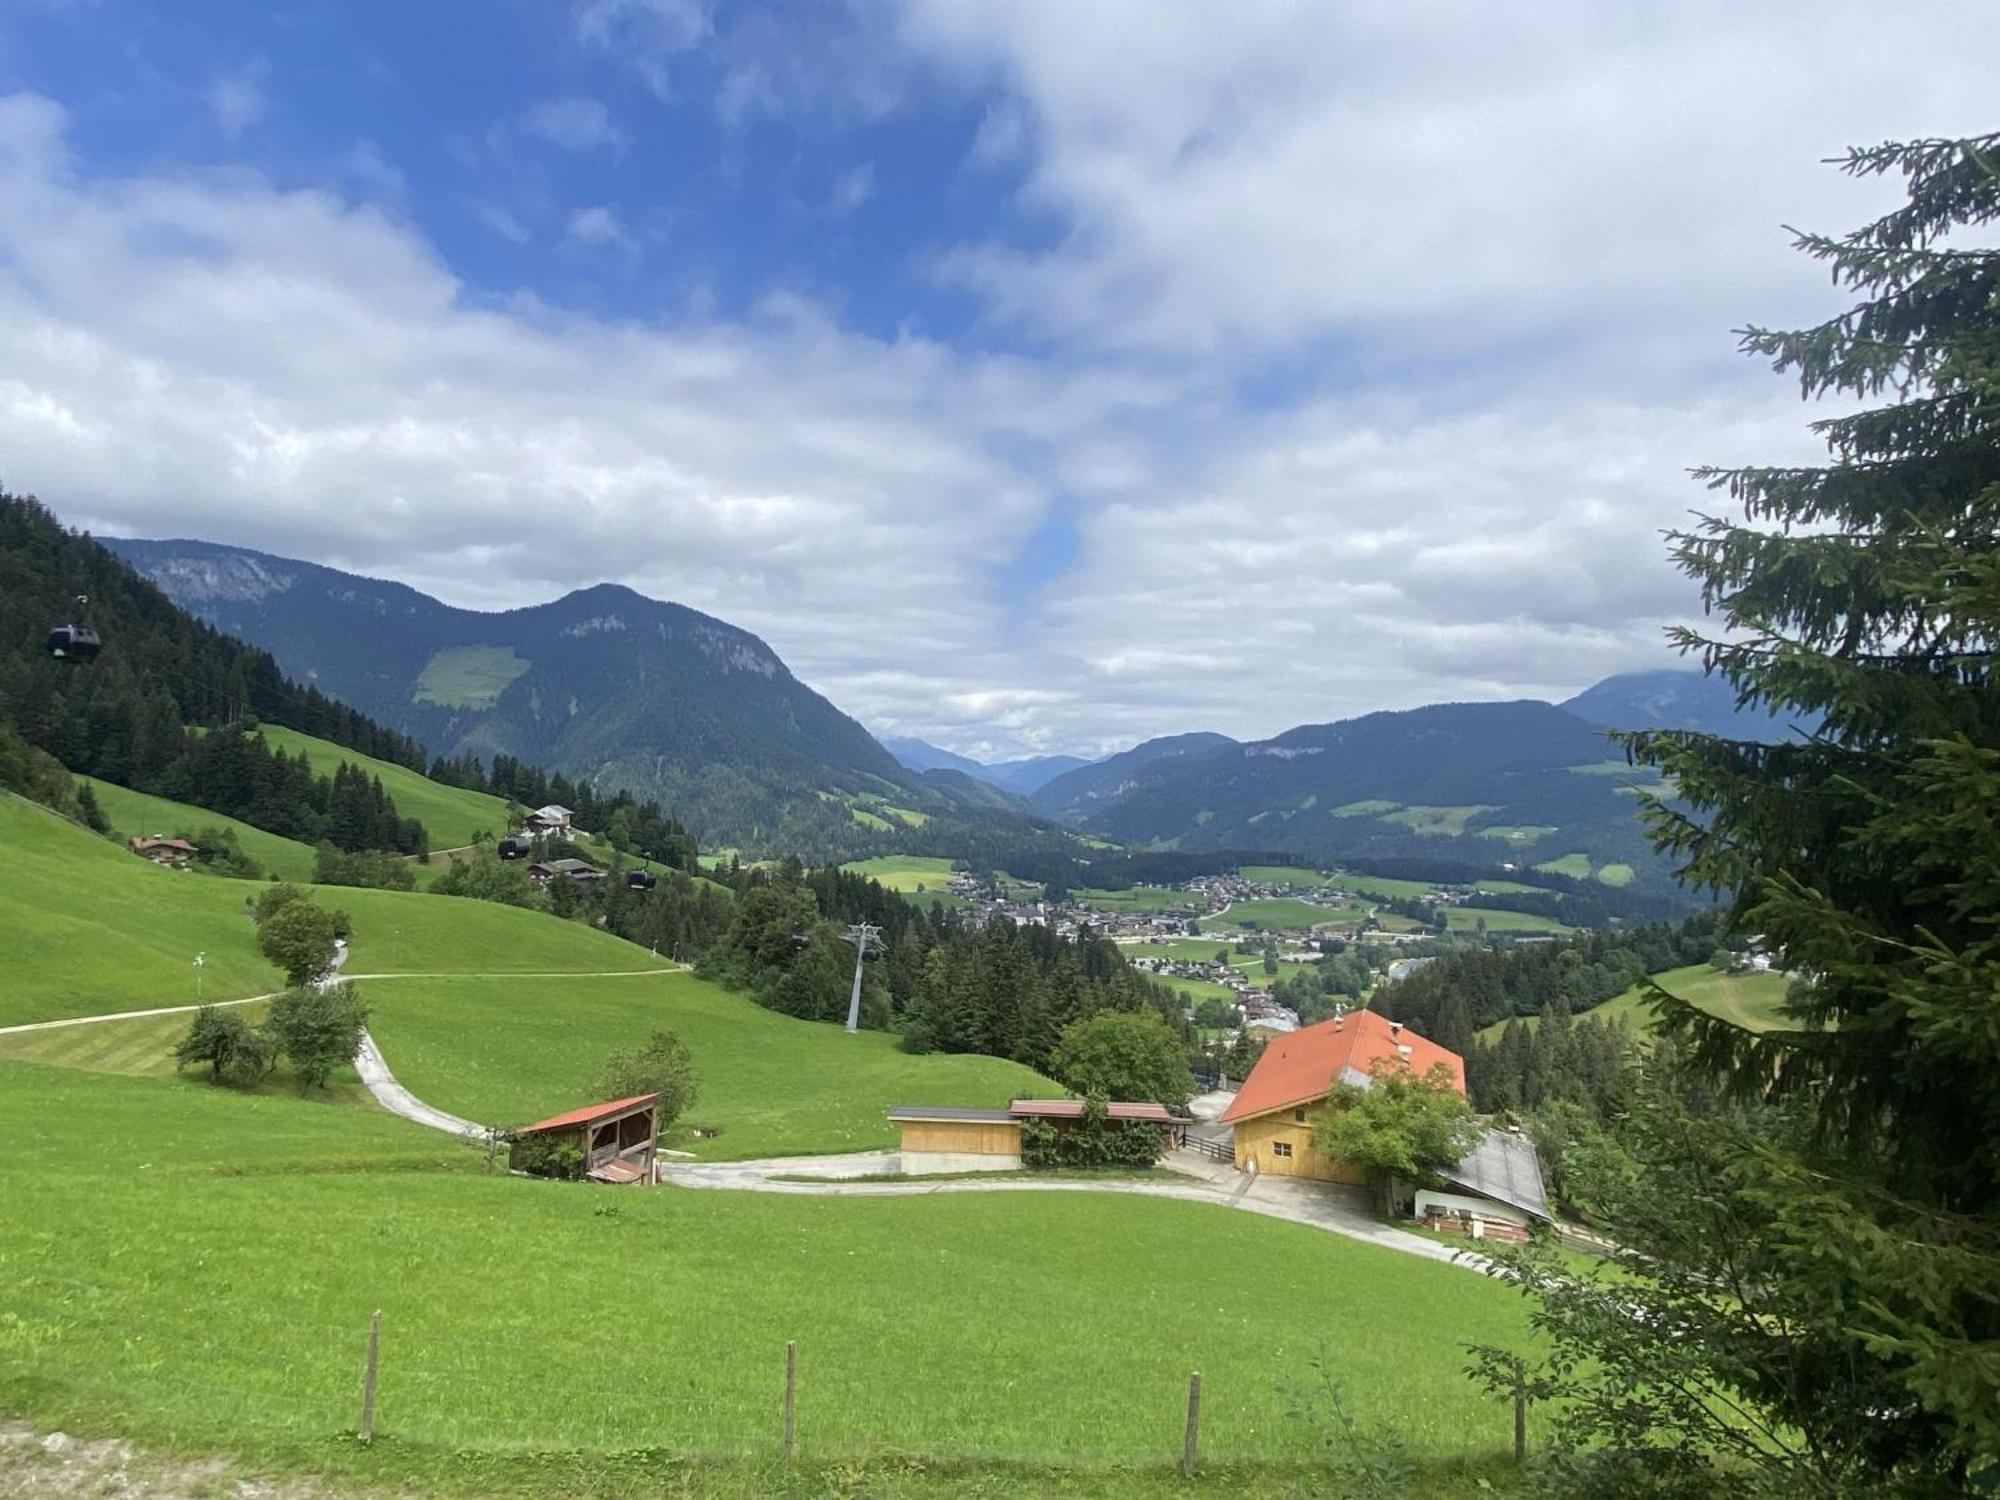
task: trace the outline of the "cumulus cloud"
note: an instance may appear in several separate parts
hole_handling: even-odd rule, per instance
[[[1858,203],[1849,186],[1806,165],[1845,146],[1899,135],[1983,129],[1991,90],[1983,62],[2000,44],[2000,9],[1952,0],[1914,0],[1888,26],[1868,0],[1800,0],[1753,6],[1710,0],[1636,10],[1575,0],[1512,8],[1476,3],[1307,5],[1265,0],[1218,8],[1195,0],[1026,0],[1002,6],[907,0],[902,37],[982,88],[993,80],[1030,122],[1037,145],[1023,204],[1064,225],[1053,247],[990,238],[951,249],[940,270],[988,298],[999,317],[1049,337],[1204,357],[1247,357],[1335,336],[1395,354],[1489,352],[1510,342],[1659,327],[1678,318],[1702,339],[1800,288],[1779,223],[1847,223]],[[990,155],[1017,132],[1003,123],[975,143],[974,156]]]
[[[678,58],[698,47],[711,32],[710,14],[705,0],[576,0],[572,10],[575,37],[586,49],[613,57],[636,70],[656,93],[668,94],[672,66]]]
[[[603,149],[622,153],[629,144],[629,137],[613,120],[607,107],[599,100],[587,97],[569,97],[542,101],[525,112],[520,125],[527,134],[568,151],[583,152]]]
[[[215,121],[225,135],[234,138],[261,121],[267,113],[269,104],[266,88],[268,69],[264,63],[257,62],[231,73],[220,75],[213,79],[206,90],[205,99]]]
[[[799,295],[768,295],[739,321],[613,322],[460,282],[417,228],[329,192],[284,192],[249,175],[95,177],[70,159],[61,112],[33,97],[0,102],[0,442],[11,483],[34,486],[75,521],[137,534],[200,534],[402,579],[458,602],[505,607],[610,577],[757,629],[812,684],[875,728],[981,754],[1110,749],[1144,736],[1206,727],[1240,735],[1437,699],[1567,695],[1605,672],[1663,662],[1660,626],[1695,606],[1659,534],[1712,499],[1684,477],[1691,464],[1813,457],[1794,388],[1732,357],[1733,324],[1808,319],[1833,309],[1822,274],[1789,252],[1781,223],[1844,229],[1894,189],[1813,165],[1849,141],[1981,127],[2000,10],[1915,0],[1885,27],[1853,0],[1609,10],[1574,0],[1537,8],[1245,5],[905,2],[868,15],[851,116],[895,109],[915,72],[950,91],[978,182],[1020,185],[1015,210],[931,262],[988,315],[966,341],[860,336]],[[769,29],[666,0],[586,0],[572,10],[581,46],[634,61],[657,88],[703,46],[718,111],[765,119],[806,104],[831,117],[842,71]],[[534,217],[575,246],[620,249],[635,232],[612,208],[548,203]],[[1025,591],[1002,586],[1056,517],[1075,555]],[[526,243],[530,231],[509,209],[466,202],[497,235]]]

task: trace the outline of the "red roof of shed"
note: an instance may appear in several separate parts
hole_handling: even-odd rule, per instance
[[[1086,1102],[1078,1099],[1016,1099],[1010,1104],[1010,1113],[1017,1117],[1081,1118]],[[1139,1120],[1165,1124],[1175,1123],[1175,1117],[1163,1106],[1155,1102],[1111,1102],[1106,1105],[1107,1118],[1115,1120]]]
[[[661,1097],[657,1092],[583,1107],[519,1128],[516,1134],[528,1134],[588,1123],[612,1115],[624,1112],[634,1106],[655,1102]]]
[[[1230,1123],[1325,1098],[1346,1069],[1365,1079],[1376,1061],[1401,1057],[1400,1046],[1410,1049],[1405,1061],[1421,1076],[1441,1061],[1449,1067],[1459,1093],[1465,1092],[1463,1058],[1402,1026],[1399,1033],[1390,1021],[1375,1012],[1361,1010],[1275,1037],[1267,1046],[1219,1122]]]

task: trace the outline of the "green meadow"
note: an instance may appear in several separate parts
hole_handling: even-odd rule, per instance
[[[1188,892],[1151,886],[1135,886],[1123,891],[1080,889],[1072,893],[1076,898],[1099,910],[1114,912],[1141,913],[1164,911],[1171,908],[1205,904],[1202,899]]]
[[[1534,932],[1565,933],[1573,930],[1555,919],[1536,914],[1471,906],[1447,906],[1442,909],[1446,915],[1447,930],[1453,932],[1472,932],[1482,929],[1489,932]]]
[[[1319,870],[1298,866],[1262,865],[1246,865],[1238,868],[1237,873],[1244,880],[1262,884],[1318,887],[1330,883],[1331,877]]]
[[[1778,972],[1726,974],[1703,963],[1661,972],[1651,977],[1660,987],[1700,1009],[1752,1031],[1770,1030],[1788,1024],[1781,1011],[1790,982]],[[1651,990],[1638,984],[1582,1014],[1603,1019],[1626,1018],[1641,1031],[1650,1028],[1653,1019]],[[1506,1022],[1483,1027],[1480,1034],[1488,1040],[1497,1039]],[[1539,1017],[1525,1017],[1531,1029],[1539,1023]]]
[[[495,705],[507,686],[533,665],[507,647],[473,646],[443,648],[433,655],[418,678],[412,696],[414,701],[451,707],[481,709]]]
[[[199,998],[220,999],[269,993],[281,987],[281,975],[262,958],[246,905],[263,887],[258,883],[159,867],[32,804],[0,796],[0,844],[10,855],[10,878],[0,885],[0,932],[10,936],[7,981],[0,989],[0,1025],[195,1003],[198,997],[194,956],[203,953]],[[348,972],[616,972],[662,966],[647,951],[576,922],[484,902],[417,893],[319,887],[318,900],[350,914],[355,931]]]
[[[239,848],[274,878],[301,881],[312,878],[316,851],[307,844],[277,835],[215,812],[94,779],[88,784],[115,832],[122,838],[140,834],[193,835],[202,829],[220,827],[234,832]]]
[[[211,998],[269,993],[281,987],[281,975],[259,954],[244,904],[258,885],[158,866],[33,804],[0,794],[0,848],[7,850],[8,876],[0,884],[0,933],[5,937],[6,973],[0,988],[0,1026],[121,1010],[195,1003],[197,996],[196,954],[206,955],[199,977],[202,995]]]
[[[1468,819],[1493,809],[1484,805],[1446,806],[1429,806],[1411,805],[1382,816],[1380,821],[1404,826],[1421,835],[1456,836],[1465,834]]]
[[[654,1488],[684,1493],[938,1494],[969,1478],[982,1495],[1185,1493],[1173,1478],[1189,1370],[1203,1372],[1205,1493],[1274,1496],[1312,1487],[1321,1429],[1289,1415],[1285,1394],[1321,1355],[1342,1375],[1355,1418],[1400,1434],[1429,1493],[1472,1491],[1478,1474],[1505,1481],[1511,1419],[1462,1377],[1464,1342],[1526,1343],[1519,1296],[1478,1274],[1225,1208],[1082,1190],[839,1198],[671,1189],[612,1190],[483,1174],[477,1152],[383,1114],[195,1085],[0,1062],[0,1130],[13,1145],[0,1159],[0,1254],[9,1290],[0,1330],[0,1406],[43,1427],[320,1477],[338,1489],[607,1496]],[[787,1339],[798,1344],[798,1442],[802,1466],[845,1466],[846,1480],[778,1478],[779,1372]],[[384,1328],[375,1443],[354,1443],[365,1328],[377,1308]],[[1191,1256],[1200,1264],[1284,1265],[1285,1296],[1255,1276],[1187,1279]]]
[[[1357,907],[1340,909],[1285,897],[1234,902],[1225,913],[1206,916],[1202,919],[1203,931],[1246,930],[1254,927],[1259,932],[1303,932],[1322,926],[1357,927],[1367,915],[1366,909]]]
[[[303,751],[316,774],[330,776],[342,761],[360,767],[381,780],[384,790],[393,798],[400,816],[417,818],[425,825],[431,847],[438,850],[469,845],[475,832],[485,832],[497,838],[510,831],[507,802],[489,794],[441,785],[408,768],[361,754],[341,746],[282,727],[263,724],[257,732],[273,747],[295,757]]]
[[[898,1104],[1001,1106],[1011,1097],[1060,1095],[1063,1091],[1025,1066],[985,1056],[906,1053],[895,1036],[785,1017],[688,973],[608,978],[468,978],[391,980],[364,986],[372,1010],[371,1031],[399,1080],[427,1103],[482,1123],[517,1125],[589,1101],[594,1078],[611,1052],[635,1047],[654,1029],[674,1030],[692,1054],[701,1092],[673,1143],[704,1158],[719,1159],[877,1149],[896,1144],[885,1111]],[[691,1126],[717,1132],[696,1140]]]

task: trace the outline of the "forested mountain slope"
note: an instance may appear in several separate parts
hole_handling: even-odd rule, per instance
[[[1054,780],[1035,797],[1038,807],[1118,841],[1198,850],[1258,847],[1317,859],[1447,857],[1488,865],[1499,859],[1530,864],[1581,854],[1581,873],[1603,866],[1657,870],[1634,814],[1636,787],[1658,785],[1650,775],[1626,770],[1601,728],[1544,702],[1448,704],[1293,729],[1268,740],[1243,745],[1214,735],[1155,742]]]
[[[666,803],[706,841],[741,842],[791,822],[849,821],[848,809],[814,793],[927,797],[919,781],[856,722],[796,679],[763,640],[724,621],[608,583],[548,603],[495,614],[456,608],[405,587],[307,563],[199,541],[118,541],[110,544],[182,604],[210,622],[269,648],[287,669],[421,740],[439,755],[510,756]]]

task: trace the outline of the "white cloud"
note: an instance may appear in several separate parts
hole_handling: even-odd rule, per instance
[[[655,92],[665,97],[669,90],[671,67],[679,57],[697,48],[711,32],[711,21],[705,0],[575,0],[572,10],[574,32],[579,42],[589,50],[612,56],[637,70]]]
[[[875,195],[875,175],[872,163],[863,162],[841,173],[834,183],[831,204],[835,213],[843,215],[856,211]]]
[[[586,97],[567,97],[542,101],[528,110],[522,117],[521,126],[527,134],[569,151],[582,152],[603,149],[621,153],[631,144],[628,135],[613,120],[608,109],[601,101]]]
[[[229,137],[234,138],[263,120],[269,108],[267,90],[268,66],[259,61],[232,73],[221,75],[212,80],[205,94],[205,99],[218,126]]]
[[[415,228],[327,194],[280,192],[247,176],[95,180],[68,159],[59,113],[32,98],[0,103],[0,444],[12,483],[38,489],[70,519],[126,532],[207,535],[400,578],[459,602],[512,606],[608,576],[762,632],[802,676],[873,727],[985,753],[1107,749],[1147,735],[1209,727],[1240,735],[1440,698],[1567,694],[1607,671],[1662,662],[1660,623],[1694,607],[1658,533],[1712,498],[1684,478],[1689,464],[1812,456],[1792,386],[1731,357],[1731,326],[1832,311],[1823,275],[1788,251],[1781,223],[1847,228],[1894,190],[1814,165],[1848,141],[1982,126],[1997,11],[1918,0],[1881,25],[1852,0],[1608,9],[1573,0],[1540,8],[1139,4],[975,6],[908,0],[896,55],[857,68],[859,113],[894,108],[919,56],[973,96],[972,165],[1019,172],[1032,239],[987,238],[944,253],[938,266],[981,294],[1013,353],[852,334],[810,300],[772,294],[741,322],[613,323],[460,283]],[[744,118],[830,104],[838,67],[781,38],[729,36],[708,77],[742,77]],[[574,10],[583,46],[649,58],[656,88],[710,29],[698,8],[600,0]],[[1002,578],[1059,506],[1075,517],[1076,561],[1027,596]],[[637,238],[613,209],[535,204],[534,225],[601,252]],[[514,198],[465,208],[517,244],[530,240]]]
[[[999,317],[1058,340],[1237,360],[1340,338],[1392,357],[1486,355],[1507,344],[1679,325],[1701,342],[1783,296],[1796,308],[1801,284],[1779,223],[1848,223],[1865,195],[1809,164],[1853,142],[1986,128],[2000,8],[1961,0],[1912,0],[1887,21],[1869,0],[1799,0],[1750,6],[1719,0],[1634,8],[1568,0],[1517,8],[1476,3],[1306,5],[1270,0],[1220,7],[1193,0],[1025,0],[1002,6],[907,0],[903,39],[983,88],[994,82],[1031,123],[1036,148],[1023,204],[1063,225],[1051,244],[1026,247],[997,238],[958,247],[941,268],[988,298]],[[997,149],[984,130],[974,155]]]
[[[617,212],[608,206],[592,206],[573,209],[568,219],[565,236],[570,240],[587,246],[629,249],[635,244]]]
[[[476,200],[467,204],[467,208],[474,218],[495,235],[516,245],[528,244],[532,238],[532,233],[516,214],[504,206],[487,200]]]

